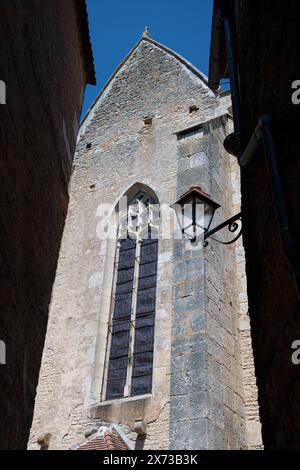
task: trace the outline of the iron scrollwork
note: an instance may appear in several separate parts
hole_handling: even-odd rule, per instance
[[[220,243],[224,245],[228,245],[233,243],[239,239],[242,233],[242,213],[240,212],[226,221],[214,228],[214,229],[210,230],[204,234],[205,246],[209,243],[207,240],[209,238]],[[229,232],[233,233],[236,235],[235,236],[232,240],[228,241],[223,241],[213,237],[213,235],[226,227],[228,228]]]

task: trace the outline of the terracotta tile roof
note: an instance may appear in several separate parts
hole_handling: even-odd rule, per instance
[[[93,435],[83,443],[73,447],[69,450],[129,450],[129,448],[125,442],[119,434],[115,428],[101,427],[98,432]]]
[[[212,205],[216,208],[219,208],[220,206],[219,204],[212,200],[210,194],[204,192],[200,186],[192,186],[190,189],[181,196],[178,202],[183,202],[188,199],[192,194],[196,193],[196,195],[200,196],[200,198]]]

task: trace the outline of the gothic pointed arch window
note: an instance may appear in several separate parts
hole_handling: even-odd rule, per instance
[[[140,190],[129,203],[126,213],[121,216],[120,220],[114,270],[114,281],[107,347],[106,358],[105,376],[102,399],[106,400],[147,394],[151,393],[152,384],[154,336],[157,273],[159,209],[155,199]]]

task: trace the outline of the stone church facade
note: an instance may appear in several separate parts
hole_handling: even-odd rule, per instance
[[[157,224],[158,240],[146,242],[111,236],[112,218],[116,211],[121,216],[120,201],[126,198],[137,207],[144,201],[148,216],[151,207],[169,207],[192,186],[199,186],[222,206],[215,213],[214,226],[240,211],[239,170],[234,158],[225,152],[222,142],[232,126],[229,94],[216,94],[208,87],[206,77],[182,57],[150,38],[145,34],[112,76],[84,120],[79,136],[69,191],[70,201],[53,291],[30,440],[28,448],[39,448],[38,443],[46,439],[48,449],[68,449],[102,426],[115,426],[131,448],[158,449],[244,449],[261,447],[260,428],[248,317],[242,244],[223,245],[212,239],[206,247],[192,247],[185,238],[161,236],[161,223]],[[229,239],[226,230],[215,238]]]

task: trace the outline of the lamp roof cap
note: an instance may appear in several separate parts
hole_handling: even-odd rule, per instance
[[[188,200],[193,197],[197,197],[201,199],[211,205],[216,209],[220,207],[220,205],[212,199],[210,195],[204,191],[202,189],[200,186],[192,186],[189,190],[184,193],[177,202],[177,204],[182,204]]]

